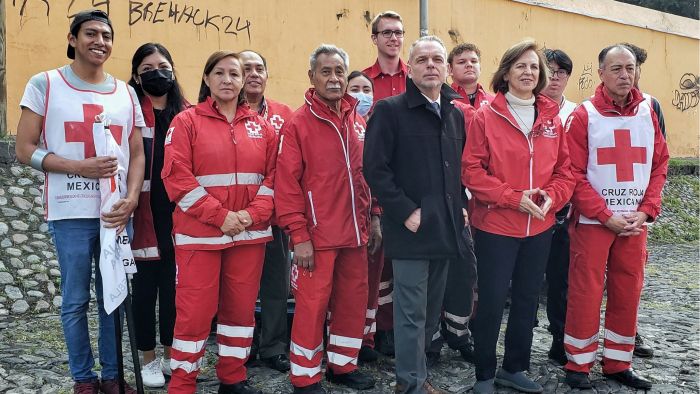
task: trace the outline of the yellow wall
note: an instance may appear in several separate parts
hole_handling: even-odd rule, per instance
[[[204,61],[210,53],[219,49],[239,50],[248,48],[260,51],[268,59],[270,75],[267,95],[296,106],[302,103],[302,94],[309,84],[306,75],[309,53],[321,42],[337,44],[349,52],[352,69],[361,69],[374,62],[375,50],[371,43],[369,21],[378,12],[388,9],[396,10],[403,16],[406,32],[404,56],[408,46],[418,35],[418,0],[268,0],[255,2],[235,0],[188,1],[182,0],[164,1],[161,13],[155,14],[160,1],[92,0],[1,1],[6,6],[8,106],[8,128],[13,132],[19,116],[18,106],[26,81],[35,73],[68,63],[65,53],[69,20],[67,16],[96,4],[110,13],[115,28],[115,46],[105,69],[119,78],[128,79],[131,55],[140,44],[149,41],[161,42],[170,50],[174,58],[178,75],[189,99],[195,100]],[[598,82],[596,58],[601,47],[626,39],[649,50],[649,58],[643,69],[641,86],[660,100],[666,117],[669,145],[674,156],[698,156],[698,86],[682,89],[678,84],[684,74],[691,73],[694,81],[699,72],[699,40],[508,0],[431,0],[430,5],[430,32],[444,38],[449,50],[459,41],[476,42],[482,50],[482,81],[486,86],[503,51],[515,42],[527,37],[534,38],[547,47],[563,49],[573,58],[574,68],[566,93],[568,98],[577,101],[591,95]],[[214,25],[196,26],[204,21],[208,11]],[[171,5],[179,7],[177,17],[168,16]],[[182,14],[185,5],[188,15],[200,10],[193,18]],[[150,13],[143,12],[149,2]]]

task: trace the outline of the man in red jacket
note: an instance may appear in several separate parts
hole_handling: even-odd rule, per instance
[[[285,352],[288,337],[287,320],[287,301],[289,290],[289,261],[288,238],[279,227],[273,217],[271,221],[273,240],[267,243],[259,294],[261,309],[260,317],[261,323],[259,332],[255,342],[260,359],[266,366],[281,372],[287,372],[290,368],[289,360]],[[246,100],[252,109],[269,122],[278,134],[286,121],[291,118],[293,111],[289,106],[265,97],[266,84],[268,79],[268,70],[266,60],[263,56],[251,50],[245,50],[239,53],[245,75],[244,90]],[[256,354],[251,353],[249,361],[255,359]]]
[[[459,101],[472,106],[477,109],[493,100],[494,96],[486,92],[478,82],[480,75],[480,61],[481,53],[478,47],[471,43],[462,43],[453,48],[448,56],[448,62],[449,74],[453,81],[451,87],[462,97]]]
[[[367,242],[369,237],[370,201],[369,189],[362,175],[362,147],[360,138],[364,139],[365,123],[355,110],[356,100],[345,93],[349,63],[346,52],[332,45],[323,44],[315,50],[310,59],[309,79],[313,87],[306,92],[304,105],[296,111],[282,129],[276,180],[276,211],[279,224],[290,236],[294,249],[291,284],[297,301],[290,345],[291,379],[295,393],[326,393],[320,384],[323,353],[323,328],[328,311],[331,317],[326,345],[327,363],[326,379],[359,391],[374,387],[374,379],[357,370],[358,353],[362,343],[367,297]]]
[[[360,361],[374,361],[378,358],[374,349],[376,340],[376,349],[389,356],[394,356],[393,323],[393,280],[392,263],[390,259],[385,259],[383,247],[369,257],[368,278],[369,292],[366,324],[367,332],[364,336],[362,349],[360,355]],[[404,93],[406,89],[407,65],[400,59],[404,35],[403,25],[401,16],[393,11],[388,10],[376,15],[371,24],[371,38],[373,43],[377,48],[377,61],[371,66],[366,68],[362,71],[373,80],[373,99],[375,104],[378,100]]]
[[[602,50],[599,55],[599,75],[602,82],[591,99],[578,107],[569,119],[567,127],[572,171],[577,183],[572,200],[574,211],[570,227],[570,259],[568,305],[565,329],[564,345],[568,359],[566,381],[572,388],[590,388],[589,372],[596,359],[603,288],[607,288],[603,358],[603,374],[635,389],[651,389],[651,382],[640,376],[630,368],[635,341],[637,313],[647,257],[646,246],[647,230],[645,224],[654,220],[660,212],[662,188],[665,182],[669,153],[655,114],[650,104],[634,86],[636,63],[635,55],[624,45],[613,45]]]

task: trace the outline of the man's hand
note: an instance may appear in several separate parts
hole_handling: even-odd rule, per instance
[[[615,214],[606,221],[605,226],[616,234],[620,234],[626,231],[625,228],[629,223],[625,218],[620,215]]]
[[[464,219],[465,223],[465,227],[469,225],[469,218],[467,210],[464,208],[462,208],[462,212]]]
[[[99,156],[82,160],[77,163],[77,172],[81,177],[94,179],[103,178],[108,178],[117,175],[118,167],[117,157],[113,156]]]
[[[222,226],[220,228],[223,233],[229,236],[234,236],[240,233],[245,230],[245,226],[240,222],[238,215],[236,212],[229,211]]]
[[[412,232],[416,233],[420,225],[421,221],[421,208],[417,208],[417,209],[413,211],[409,217],[405,220],[404,224],[407,229]]]
[[[540,189],[539,193],[543,198],[543,202],[541,206],[541,211],[542,209],[543,216],[546,216],[548,212],[551,208],[553,204],[553,201],[546,191]]]
[[[294,245],[294,250],[293,263],[302,268],[312,271],[314,270],[314,252],[311,240]]]
[[[628,213],[630,214],[624,214],[623,217],[626,220],[627,224],[624,228],[624,231],[618,234],[618,236],[633,236],[640,235],[643,231],[643,224],[648,220],[648,216],[646,213],[637,211],[639,212]]]
[[[101,217],[105,223],[105,228],[117,228],[117,234],[120,234],[126,226],[133,212],[137,206],[137,201],[127,198],[118,200],[112,207],[112,210],[107,213],[102,213]]]
[[[243,226],[247,228],[248,227],[253,223],[251,216],[247,210],[241,210],[237,212],[236,211],[237,218],[238,216],[239,221]]]
[[[540,193],[539,187],[534,189],[524,190],[520,203],[519,208],[520,211],[531,215],[540,220],[544,220],[544,214],[542,210],[531,199],[531,195],[536,195]]]
[[[371,216],[370,231],[368,246],[368,254],[374,254],[380,249],[382,242],[382,234],[379,216]]]

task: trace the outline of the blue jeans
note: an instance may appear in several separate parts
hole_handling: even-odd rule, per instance
[[[75,382],[87,382],[97,380],[97,375],[92,370],[95,365],[91,347],[87,317],[90,298],[90,285],[94,261],[95,273],[95,289],[98,306],[99,322],[98,346],[100,364],[102,368],[101,375],[103,380],[114,379],[118,377],[114,319],[113,315],[107,315],[103,305],[101,277],[99,267],[100,245],[100,219],[67,219],[47,222],[57,252],[61,275],[61,289],[62,297],[61,318],[68,354],[70,372]],[[132,236],[131,221],[127,227],[128,234]]]

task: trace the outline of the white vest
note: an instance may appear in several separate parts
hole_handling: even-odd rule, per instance
[[[585,101],[583,105],[588,112],[588,153],[587,180],[606,202],[607,208],[615,214],[623,214],[637,211],[642,200],[649,182],[651,171],[655,132],[652,119],[650,103],[646,100],[639,104],[636,114],[632,116],[602,116],[590,101]],[[586,224],[601,224],[598,220],[588,218],[582,215],[578,222]]]
[[[128,140],[135,123],[134,105],[126,83],[115,79],[115,90],[107,93],[79,90],[70,85],[56,69],[46,72],[48,80],[45,117],[41,139],[43,147],[59,156],[70,160],[81,160],[95,156],[93,129],[96,115],[104,113],[110,124],[110,129],[122,151],[124,159],[118,165],[123,169],[128,169],[129,157],[129,147]],[[100,201],[99,180],[81,177],[76,174],[68,174],[47,172],[44,191],[45,215],[47,220],[52,220],[100,217]],[[120,174],[121,191],[126,192],[126,176],[125,171]]]

